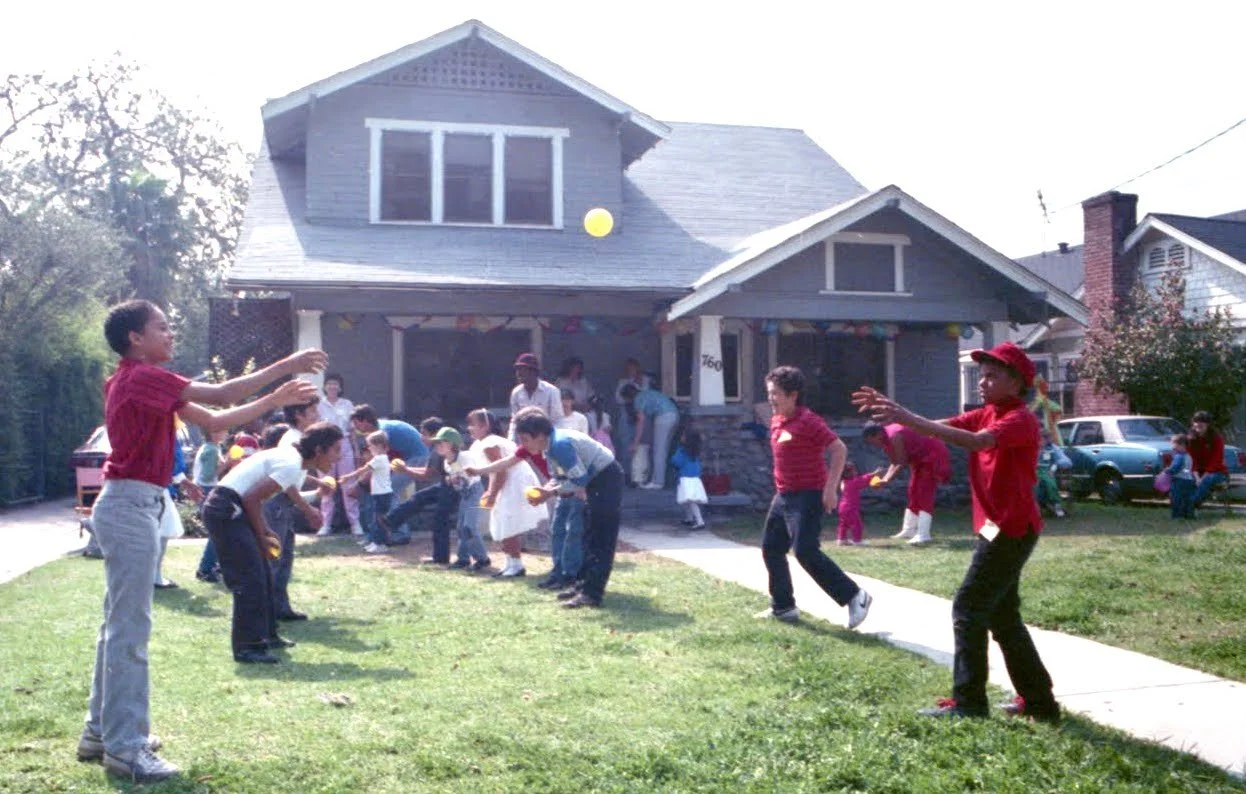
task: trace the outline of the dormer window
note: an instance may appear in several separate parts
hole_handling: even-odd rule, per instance
[[[421,224],[562,228],[562,149],[569,131],[562,128],[523,127],[381,119],[367,119],[371,138],[370,167],[370,218],[372,223]]]
[[[911,241],[906,235],[862,232],[842,232],[827,238],[825,246],[826,293],[852,293],[858,295],[909,295],[905,285],[904,251]]]

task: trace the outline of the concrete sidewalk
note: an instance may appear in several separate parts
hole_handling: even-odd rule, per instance
[[[1031,627],[1033,637],[1055,684],[1055,693],[1063,707],[1143,739],[1193,754],[1240,777],[1246,774],[1246,685],[1089,640]],[[950,601],[853,573],[849,574],[874,597],[869,616],[858,630],[924,656],[950,668],[953,654]],[[759,548],[721,539],[709,533],[675,533],[668,525],[645,523],[623,530],[619,537],[630,545],[685,564],[766,595],[768,591],[766,573]],[[797,604],[803,613],[841,624],[846,623],[847,610],[835,604],[790,557]],[[998,648],[990,643],[990,682],[1011,691],[1011,685]],[[758,611],[766,607],[767,599],[758,598]]]
[[[74,499],[60,499],[0,511],[0,583],[9,581],[30,570],[84,548],[88,539],[85,535],[79,536],[79,520],[73,509]]]

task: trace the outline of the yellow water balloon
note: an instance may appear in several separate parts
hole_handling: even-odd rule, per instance
[[[401,470],[404,465],[403,461],[398,459],[390,459],[390,466],[391,470],[396,471]]]
[[[588,210],[584,218],[584,228],[589,235],[598,238],[605,237],[612,231],[614,224],[613,216],[608,210],[599,207]]]
[[[337,482],[335,478],[331,476],[327,476],[322,478],[322,482],[331,490],[336,489],[337,485]]]
[[[229,459],[236,461],[242,459],[246,453],[241,445],[232,445],[229,450]]]

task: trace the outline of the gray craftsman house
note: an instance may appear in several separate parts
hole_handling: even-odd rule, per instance
[[[346,381],[348,397],[400,415],[461,417],[472,406],[504,406],[513,383],[511,363],[520,351],[538,352],[552,378],[564,357],[580,356],[597,391],[611,396],[626,357],[633,357],[694,414],[748,419],[764,397],[763,374],[779,363],[798,364],[813,376],[812,406],[834,420],[850,418],[849,391],[870,383],[925,412],[942,415],[958,410],[958,339],[976,327],[989,345],[1006,334],[1010,323],[1041,323],[1065,315],[1085,324],[1086,307],[1036,273],[1020,266],[893,185],[870,192],[800,130],[660,122],[477,21],[468,22],[268,102],[262,109],[265,141],[255,166],[242,240],[225,284],[238,295],[274,294],[291,344],[323,346]],[[604,239],[588,236],[581,219],[596,206],[611,211],[616,226]]]

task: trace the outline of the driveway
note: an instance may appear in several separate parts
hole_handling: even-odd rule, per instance
[[[86,536],[79,537],[78,519],[73,509],[74,499],[57,499],[33,505],[0,510],[0,582],[6,582],[32,569],[85,547]]]

